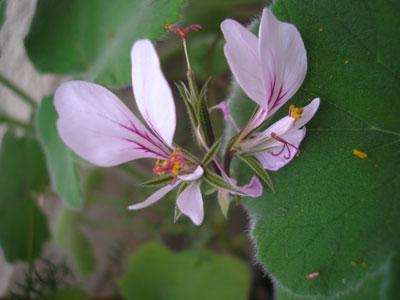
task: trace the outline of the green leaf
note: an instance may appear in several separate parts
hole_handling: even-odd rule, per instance
[[[1,222],[0,231],[0,245],[3,251],[5,257],[8,262],[15,262],[19,260],[31,261],[39,254],[44,243],[49,237],[49,233],[46,217],[39,208],[36,203],[36,196],[45,188],[48,183],[48,178],[44,156],[39,144],[36,139],[29,137],[17,137],[13,132],[9,131],[4,136],[1,142],[0,159],[0,218]]]
[[[352,290],[362,293],[371,289],[369,279],[379,273],[383,274],[370,295],[392,294],[387,299],[399,299],[398,283],[400,279],[397,259],[400,247],[400,204],[398,197],[400,190],[399,168],[400,126],[398,114],[400,110],[400,61],[399,50],[400,5],[399,1],[364,1],[330,0],[310,1],[279,0],[275,2],[274,12],[282,20],[295,24],[304,39],[307,52],[309,68],[306,80],[297,95],[290,102],[299,106],[318,96],[322,99],[320,108],[313,120],[307,126],[307,134],[301,146],[301,154],[285,167],[271,175],[276,193],[265,192],[262,198],[245,202],[254,224],[252,235],[255,239],[259,258],[276,282],[294,299],[320,298],[325,296],[351,299]],[[252,102],[237,93],[232,102],[234,116],[243,122],[247,116],[243,112],[252,110]],[[352,154],[354,148],[369,154],[367,158],[362,159]],[[317,278],[307,281],[306,274],[317,271],[321,275]],[[251,175],[240,168],[239,173],[247,176]],[[367,296],[362,299],[377,299],[372,296]],[[286,106],[281,112],[286,114]]]
[[[90,242],[82,232],[81,229],[82,218],[80,213],[66,208],[63,208],[58,215],[54,237],[56,243],[65,250],[80,273],[85,276],[92,274],[96,268],[96,262]]]
[[[131,77],[130,50],[134,41],[141,38],[156,40],[163,36],[166,31],[164,27],[166,23],[174,23],[178,20],[180,10],[185,1],[181,0],[118,0],[114,1],[102,0],[39,0],[36,9],[30,31],[25,40],[25,45],[28,55],[36,68],[42,72],[61,74],[74,74],[87,80],[109,85],[120,85],[130,83]]]
[[[179,299],[204,300],[202,299],[213,300],[228,299],[233,300],[248,299],[250,283],[250,276],[248,268],[239,260],[235,258],[227,256],[215,255],[205,252],[186,252],[173,253],[163,246],[155,244],[148,244],[139,249],[130,259],[127,273],[120,279],[119,284],[122,294],[127,299],[157,300],[168,299],[181,300]]]
[[[73,208],[80,208],[83,206],[84,200],[82,193],[79,175],[78,174],[76,165],[73,158],[71,150],[66,146],[60,138],[56,126],[57,114],[54,108],[52,97],[45,97],[41,102],[37,116],[36,123],[37,132],[40,140],[45,151],[52,182],[55,190],[64,201],[68,205]]]
[[[216,141],[202,159],[201,164],[204,168],[206,166],[210,163],[211,163],[214,158],[218,153],[220,149],[222,141],[221,139],[220,139]]]
[[[274,193],[274,191],[273,183],[267,171],[263,168],[261,164],[257,159],[252,156],[247,156],[237,155],[238,158],[249,166],[264,182]]]

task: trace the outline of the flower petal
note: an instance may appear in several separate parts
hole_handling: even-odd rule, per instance
[[[300,34],[294,25],[279,21],[272,13],[269,9],[265,8],[262,15],[259,32],[259,50],[261,63],[263,71],[263,76],[266,81],[266,88],[269,92],[268,101],[269,115],[271,115],[283,105],[288,100],[294,95],[304,80],[307,70],[307,59],[306,52],[303,41]]]
[[[252,177],[249,183],[243,186],[237,186],[241,193],[241,195],[244,195],[248,197],[257,198],[261,196],[263,192],[263,188],[262,184],[260,180],[257,176],[252,176]],[[235,194],[233,191],[232,194]]]
[[[178,178],[184,181],[193,181],[198,179],[203,175],[204,171],[202,167],[201,166],[197,166],[197,167],[193,172],[193,173],[183,175],[179,175]]]
[[[266,91],[258,53],[258,40],[256,36],[236,21],[228,19],[221,23],[221,29],[224,35],[226,42],[224,49],[225,55],[231,70],[236,80],[247,95],[250,98],[261,106],[265,106]]]
[[[195,225],[199,225],[202,223],[204,215],[203,201],[200,188],[201,181],[195,181],[188,186],[177,198],[177,205],[179,209],[182,213],[190,218]]]
[[[281,142],[279,146],[277,146],[256,154],[255,156],[261,163],[265,169],[273,171],[277,171],[291,161],[295,157],[298,152],[296,148],[298,149],[305,135],[305,129],[304,127],[301,129],[297,129],[291,130],[283,136],[286,141],[292,145],[287,146],[290,147],[289,150],[286,148],[281,151],[284,146]],[[280,153],[279,156],[275,154]]]
[[[260,135],[266,136],[270,138],[272,133],[274,133],[277,135],[281,136],[288,132],[289,130],[293,125],[295,121],[292,117],[288,116],[285,116],[273,124],[269,127],[263,132],[260,133]]]
[[[160,200],[162,198],[168,193],[176,187],[180,182],[181,181],[178,181],[174,184],[169,184],[161,188],[154,193],[150,196],[144,201],[136,204],[131,205],[127,208],[130,210],[135,210],[144,208],[149,206]]]
[[[164,145],[153,135],[148,131],[132,113],[113,93],[99,85],[82,81],[71,81],[62,84],[55,92],[55,106],[59,116],[57,126],[59,133],[64,142],[80,156],[96,165],[104,167],[113,166],[132,160],[145,157],[152,158],[163,158],[169,155]]]
[[[311,103],[304,107],[304,110],[300,119],[297,120],[294,125],[295,125],[295,128],[300,128],[302,127],[312,119],[319,107],[320,101],[320,99],[319,98],[315,98]]]
[[[132,73],[132,80],[133,90],[138,108],[140,112],[152,130],[162,138],[166,144],[172,147],[172,141],[176,125],[176,117],[175,106],[171,90],[161,70],[159,59],[152,43],[148,40],[139,40],[133,46],[131,51]]]

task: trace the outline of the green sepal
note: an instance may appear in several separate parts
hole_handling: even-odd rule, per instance
[[[274,193],[275,191],[273,185],[273,183],[269,175],[265,169],[262,166],[259,161],[252,156],[236,155],[239,159],[248,165],[264,182]]]
[[[195,104],[194,106],[194,102],[189,91],[186,86],[183,82],[178,83],[180,84],[176,84],[176,86],[180,95],[183,100],[186,109],[188,114],[192,129],[194,135],[199,146],[201,144],[196,133],[198,125],[198,121]]]
[[[224,178],[215,173],[205,169],[204,172],[203,178],[207,181],[207,183],[217,188],[225,189],[229,191],[243,195],[243,193],[237,188],[228,183]]]
[[[140,184],[141,185],[147,187],[154,187],[167,184],[168,183],[173,180],[173,176],[171,175],[163,175],[165,176],[156,177],[158,178],[151,179]]]
[[[219,140],[217,140],[205,155],[202,160],[201,163],[202,166],[205,167],[211,162],[212,162],[214,158],[218,153],[220,149],[222,142],[220,138]]]
[[[207,89],[210,79],[208,79],[201,90],[198,99],[198,116],[200,128],[203,135],[205,141],[208,146],[213,144],[215,140],[215,136],[211,122],[207,100]]]

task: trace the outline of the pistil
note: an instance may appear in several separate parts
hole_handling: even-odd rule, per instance
[[[296,151],[295,155],[299,155],[300,151],[299,148],[292,144],[287,141],[281,137],[276,134],[277,133],[272,132],[271,135],[271,137],[278,141],[282,143],[282,147],[280,151],[277,153],[272,153],[273,156],[277,156],[281,155],[284,151],[286,148],[288,155],[284,155],[284,158],[287,160],[291,158],[292,156],[290,147],[293,147]]]

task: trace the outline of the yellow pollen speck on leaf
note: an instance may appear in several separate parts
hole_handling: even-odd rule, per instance
[[[355,268],[357,267],[357,263],[355,261],[351,261],[351,265],[354,269]]]
[[[320,27],[319,30],[319,32],[323,32],[324,31],[324,27]]]
[[[361,267],[365,269],[368,267],[368,263],[365,261],[364,260],[361,264]]]
[[[349,64],[349,60],[347,58],[345,61],[344,59],[344,64]]]
[[[289,116],[296,120],[300,119],[304,111],[304,108],[296,108],[292,103],[289,107]]]
[[[364,152],[360,151],[356,149],[354,149],[353,148],[352,153],[358,157],[363,159],[368,157],[368,155]]]

